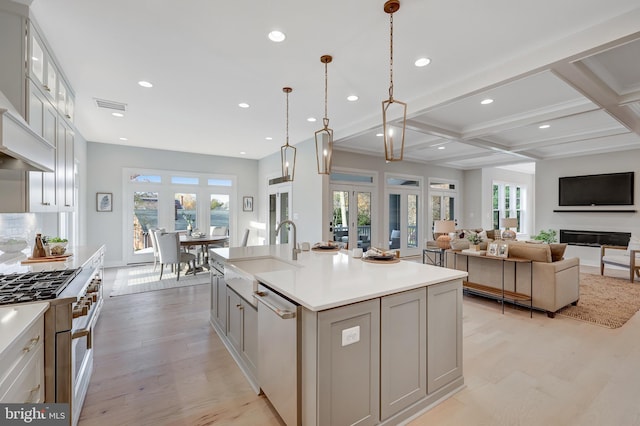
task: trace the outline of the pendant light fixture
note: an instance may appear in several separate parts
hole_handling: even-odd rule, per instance
[[[281,148],[281,153],[282,175],[283,181],[294,181],[296,153],[296,148],[289,145],[289,94],[293,89],[289,87],[285,87],[281,90],[286,93],[286,143]]]
[[[393,13],[400,9],[400,0],[388,0],[384,5],[384,11],[390,15],[390,76],[389,99],[382,102],[384,143],[385,147],[385,158],[387,162],[394,161],[401,161],[403,158],[406,118],[406,112],[407,104],[393,98]],[[403,122],[397,123],[392,120],[392,117],[401,117]]]
[[[332,57],[329,55],[324,55],[319,59],[325,66],[325,82],[324,101],[325,109],[323,121],[324,128],[315,132],[316,155],[317,161],[317,168],[318,174],[331,174],[331,161],[333,145],[333,130],[328,127],[329,123],[329,120],[327,112],[327,98],[328,88],[327,67],[328,63],[332,62]]]

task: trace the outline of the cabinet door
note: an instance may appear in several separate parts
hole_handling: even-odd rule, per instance
[[[242,302],[243,306],[243,354],[250,368],[255,375],[257,375],[258,351],[258,318],[257,309],[243,300]]]
[[[462,376],[462,280],[457,280],[434,285],[427,287],[427,355],[428,359],[427,370],[427,390],[430,394],[445,385]]]
[[[242,350],[242,309],[243,309],[240,296],[230,289],[227,292],[227,313],[228,311],[227,320],[227,337],[239,354]]]
[[[62,119],[58,119],[58,137],[56,171],[58,191],[59,211],[69,211],[73,210],[74,202],[74,181],[75,177],[74,166],[74,146],[75,134],[72,128]]]
[[[381,396],[381,420],[384,420],[426,396],[427,392],[426,382],[427,374],[426,370],[427,366],[426,353],[427,348],[426,287],[410,291],[383,297],[381,301]]]
[[[218,314],[218,304],[217,300],[218,296],[218,292],[217,288],[218,284],[218,276],[214,272],[210,272],[210,322],[218,324],[217,318]]]
[[[379,423],[380,337],[380,299],[375,299],[325,311],[318,313],[318,408],[318,425],[371,425]]]
[[[220,329],[226,332],[227,306],[227,289],[223,277],[218,277],[217,294],[217,319]]]
[[[56,146],[57,140],[56,134],[57,118],[57,114],[53,106],[33,82],[29,82],[29,91],[28,120],[30,127],[54,146]],[[40,212],[57,211],[56,172],[32,172],[29,172],[29,212]]]

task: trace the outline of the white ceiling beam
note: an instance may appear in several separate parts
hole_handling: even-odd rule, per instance
[[[627,108],[620,106],[620,98],[617,93],[605,84],[583,64],[579,62],[571,63],[555,63],[551,71],[584,95],[628,129],[640,135],[640,120]]]

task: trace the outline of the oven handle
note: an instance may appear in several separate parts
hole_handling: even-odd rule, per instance
[[[93,312],[91,317],[87,324],[87,326],[83,329],[72,332],[71,336],[72,340],[87,336],[87,350],[92,349],[92,333],[93,323],[96,318],[97,312],[97,307]]]

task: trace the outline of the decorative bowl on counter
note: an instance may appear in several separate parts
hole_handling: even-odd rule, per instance
[[[68,242],[49,242],[48,244],[50,249],[51,255],[55,256],[62,255],[66,252],[66,249]]]
[[[21,251],[25,249],[28,245],[26,240],[17,238],[7,238],[3,239],[0,239],[0,251],[7,253],[16,253]]]

